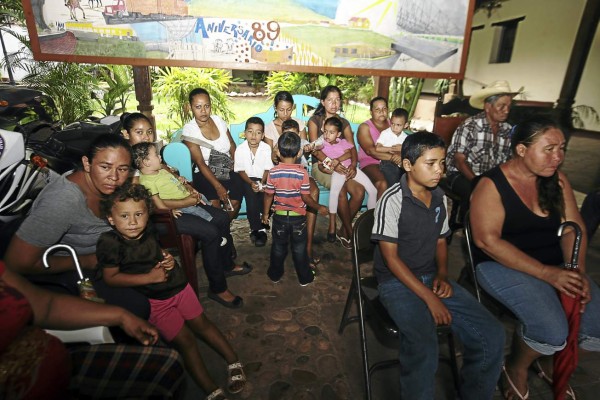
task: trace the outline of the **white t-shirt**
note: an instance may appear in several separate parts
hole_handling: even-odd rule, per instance
[[[245,141],[238,146],[235,152],[234,170],[235,172],[244,171],[249,177],[262,179],[265,170],[270,170],[273,166],[271,158],[271,149],[269,145],[264,142],[260,142],[255,154],[252,153],[247,141]]]
[[[399,144],[401,145],[408,136],[407,134],[403,132],[399,135],[396,135],[390,128],[386,128],[381,134],[376,143],[382,145],[386,147],[391,147]]]
[[[212,145],[214,149],[225,154],[229,154],[231,145],[227,133],[228,127],[225,121],[220,117],[216,115],[210,115],[210,117],[218,128],[220,135],[216,140],[207,139],[202,133],[195,120],[194,119],[184,125],[182,135],[189,136],[206,142]],[[201,151],[205,162],[208,166],[208,162],[210,155],[210,149],[200,146]]]

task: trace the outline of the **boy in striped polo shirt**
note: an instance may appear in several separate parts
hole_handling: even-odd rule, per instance
[[[315,209],[322,215],[328,215],[328,209],[310,197],[309,182],[309,175],[302,165],[294,163],[302,154],[300,137],[293,132],[285,131],[279,138],[277,144],[280,156],[280,163],[272,168],[269,172],[266,185],[262,221],[265,225],[269,223],[269,211],[273,203],[274,212],[272,226],[272,242],[270,264],[267,274],[274,283],[279,282],[284,272],[284,263],[288,250],[288,243],[291,242],[293,262],[300,285],[305,286],[314,281],[314,275],[309,266],[309,259],[307,251],[306,205]]]

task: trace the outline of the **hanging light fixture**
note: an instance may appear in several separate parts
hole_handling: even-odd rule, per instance
[[[487,12],[487,17],[490,18],[493,11],[497,9],[502,7],[502,3],[507,0],[477,0],[476,2],[475,11],[484,10],[488,11]]]

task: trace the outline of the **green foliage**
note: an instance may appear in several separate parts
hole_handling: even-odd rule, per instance
[[[266,80],[267,84],[267,92],[270,99],[274,98],[276,93],[282,91],[287,91],[293,94],[302,94],[312,96],[318,95],[317,85],[311,81],[313,74],[279,71],[275,71],[270,73]]]
[[[268,72],[262,71],[253,71],[252,78],[252,85],[255,90],[257,90],[263,85],[266,83],[266,79],[268,75]]]
[[[450,83],[450,79],[439,79],[435,81],[434,89],[434,93],[441,95],[443,95],[447,93],[449,88]]]
[[[337,82],[336,86],[338,86],[342,91],[345,100],[352,100],[363,103],[368,103],[374,95],[374,81],[372,77],[368,77],[348,75],[339,75],[336,80]]]
[[[133,76],[131,66],[121,65],[103,65],[99,67],[97,72],[100,78],[99,87],[100,97],[93,91],[92,96],[93,100],[97,103],[101,110],[103,116],[122,114],[126,110],[126,106],[133,86]]]
[[[329,74],[323,75],[293,72],[276,71],[278,72],[271,72],[267,78],[267,91],[270,98],[273,98],[276,93],[283,90],[288,91],[293,94],[303,94],[313,96],[319,98],[321,90],[328,85],[334,85],[339,87],[342,91],[345,103],[351,100],[362,102],[368,102],[373,95],[374,89],[374,85],[372,77],[364,77],[349,75],[335,75]]]
[[[409,120],[413,115],[423,87],[424,79],[422,78],[414,78],[398,77],[396,78],[391,78],[389,96],[388,102],[390,111],[396,108],[405,108],[409,113]]]
[[[91,66],[87,64],[48,62],[38,62],[27,66],[27,76],[23,78],[23,83],[32,88],[42,91],[53,99],[56,109],[51,108],[47,110],[53,118],[66,124],[85,119],[92,113],[91,104],[91,89],[95,84]]]
[[[24,62],[30,58],[30,44],[27,36],[20,33],[13,28],[17,25],[24,26],[25,22],[25,18],[21,1],[19,0],[3,0],[0,3],[0,34],[7,34],[12,36],[22,43],[22,48],[10,55],[10,63],[11,69],[24,68]],[[6,60],[3,56],[0,60],[0,67],[6,68]]]
[[[167,67],[161,68],[154,72],[153,89],[159,102],[164,100],[169,106],[169,118],[175,119],[177,126],[181,127],[191,119],[192,115],[189,107],[188,96],[191,90],[195,88],[204,88],[211,94],[212,113],[220,116],[228,123],[234,116],[229,107],[226,90],[232,79],[230,74],[226,70],[207,68],[189,68]]]
[[[23,8],[21,0],[3,0],[0,3],[0,17],[3,21],[0,24],[5,25],[9,22],[15,22],[24,25],[25,23],[25,17]]]

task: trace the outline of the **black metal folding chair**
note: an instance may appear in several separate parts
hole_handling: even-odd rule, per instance
[[[468,282],[459,282],[465,286],[470,285],[474,290],[477,300],[487,308],[491,313],[499,318],[505,316],[512,320],[516,320],[515,316],[508,308],[481,289],[478,283],[476,273],[476,265],[480,262],[477,258],[474,250],[475,246],[472,235],[472,229],[470,221],[470,211],[467,211],[465,216],[464,227],[465,240],[468,254],[468,263],[469,265],[464,268],[468,268]]]
[[[361,276],[360,265],[372,261],[375,245],[370,239],[374,221],[374,210],[367,210],[356,221],[353,228],[353,276],[338,333],[342,334],[346,326],[353,322],[359,322],[363,369],[363,377],[365,382],[366,398],[371,400],[371,378],[374,372],[400,364],[398,358],[384,360],[370,364],[368,354],[368,344],[365,321],[368,321],[379,343],[387,343],[391,340],[397,341],[399,337],[399,332],[398,328],[379,299],[376,276]],[[439,336],[447,338],[450,355],[450,361],[455,387],[458,391],[458,384],[459,380],[453,334],[448,326],[440,326],[437,331]],[[350,310],[355,300],[357,305],[358,315],[350,316]]]

